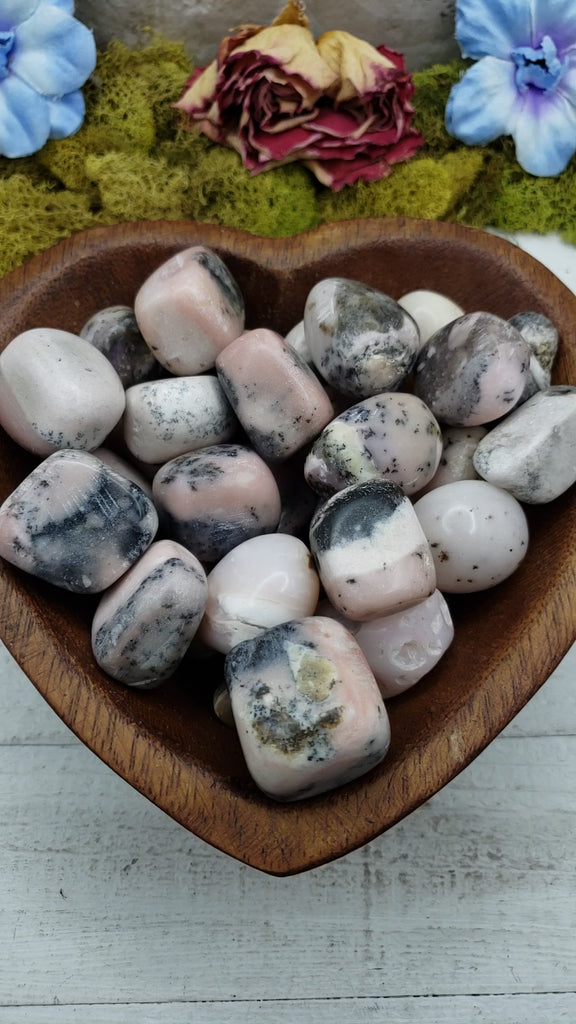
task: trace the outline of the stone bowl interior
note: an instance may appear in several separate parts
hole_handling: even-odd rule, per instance
[[[513,717],[544,682],[576,637],[573,602],[576,573],[576,496],[574,487],[552,504],[527,509],[531,534],[529,554],[515,575],[491,591],[449,599],[456,630],[454,643],[437,668],[406,694],[388,702],[393,740],[386,761],[363,778],[331,793],[294,804],[277,804],[260,793],[248,775],[235,733],[213,716],[211,695],[222,677],[222,659],[187,660],[170,682],[154,691],[133,691],[110,680],[97,667],[90,652],[90,622],[97,598],[80,598],[29,577],[4,563],[0,565],[0,637],[32,682],[66,724],[107,764],[192,833],[244,863],[277,876],[297,873],[339,857],[377,837],[435,793],[467,765]],[[248,327],[269,326],[284,334],[300,318],[308,290],[324,276],[337,275],[363,280],[397,298],[413,288],[430,288],[449,295],[469,312],[482,309],[507,317],[528,308],[547,314],[559,328],[561,341],[554,381],[576,384],[576,298],[544,266],[500,238],[452,225],[418,221],[377,219],[334,224],[288,240],[269,240],[193,222],[140,223],[93,229],[75,236],[29,261],[0,282],[3,348],[21,330],[45,325],[76,331],[97,310],[115,303],[132,304],[139,285],[154,268],[179,249],[202,242],[218,252],[236,277],[246,298]],[[36,462],[2,433],[0,437],[0,501],[4,500]]]

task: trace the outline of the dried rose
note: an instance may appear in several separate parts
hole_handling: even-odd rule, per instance
[[[383,47],[377,48],[345,32],[327,32],[316,43],[301,5],[291,2],[271,27],[244,25],[221,43],[217,59],[191,76],[176,107],[186,113],[188,126],[196,126],[211,139],[239,151],[244,164],[253,174],[288,162],[303,161],[320,181],[336,191],[358,180],[373,180],[387,176],[393,163],[409,159],[424,142],[411,123],[413,86],[401,55]]]

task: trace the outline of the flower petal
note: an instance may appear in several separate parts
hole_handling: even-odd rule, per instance
[[[534,45],[539,45],[539,40],[547,35],[552,38],[561,57],[569,49],[576,47],[576,5],[565,0],[534,0],[535,13],[534,18]]]
[[[456,37],[460,45],[463,55],[478,59],[487,56],[493,56],[505,60],[510,59],[510,52],[514,47],[530,45],[539,45],[540,40],[534,41],[532,32],[534,0],[459,0],[456,12]]]
[[[10,75],[0,83],[0,154],[10,158],[17,158],[30,155],[40,149],[47,140],[49,132],[49,113],[47,100],[41,96],[14,75]]]
[[[27,19],[32,15],[38,6],[40,0],[2,0],[0,7],[0,31],[9,30],[14,28]]]
[[[546,177],[559,175],[564,170],[576,151],[576,108],[558,91],[551,95],[545,96],[533,90],[525,95],[523,107],[513,133],[518,161],[524,170],[533,175]]]
[[[47,96],[61,96],[74,91],[82,86],[96,65],[96,50],[92,33],[76,19],[53,5],[39,6],[34,14],[16,29],[16,43],[12,60],[12,71],[39,92]]]
[[[84,118],[85,110],[84,98],[80,90],[64,95],[61,99],[48,100],[50,124],[50,131],[49,138],[54,139],[62,139],[74,134],[81,126]]]
[[[327,91],[330,86],[334,84],[336,77],[333,71],[320,56],[311,33],[308,29],[300,25],[284,25],[266,27],[236,47],[226,60],[226,65],[248,53],[255,53],[255,74],[264,62],[279,65],[285,72],[288,77],[296,76],[308,83],[319,95]],[[227,74],[232,70],[228,67]]]
[[[183,94],[174,105],[175,108],[180,109],[194,117],[206,113],[213,103],[215,96],[218,71],[217,62],[213,61],[206,67],[193,74],[186,84]]]
[[[446,108],[446,128],[449,133],[469,145],[484,145],[502,135],[508,135],[513,133],[521,103],[515,84],[515,68],[512,62],[486,57],[468,69],[461,80],[452,88]]]
[[[390,70],[396,71],[395,64],[370,44],[344,31],[329,31],[320,36],[316,43],[319,54],[331,69],[336,77],[336,81],[330,92],[337,103],[346,102],[354,97],[368,95],[378,90],[382,82],[390,78]]]

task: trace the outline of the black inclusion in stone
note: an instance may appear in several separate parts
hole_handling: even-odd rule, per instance
[[[319,509],[312,521],[310,529],[310,541],[314,551],[326,551],[336,547],[341,547],[362,539],[370,539],[378,525],[393,515],[400,505],[408,500],[399,486],[389,481],[372,481],[353,485],[337,493]]]
[[[241,642],[233,647],[227,655],[225,662],[225,678],[229,687],[241,679],[246,672],[253,671],[257,673],[287,659],[285,645],[286,641],[296,642],[306,646],[311,646],[298,635],[299,631],[298,622],[290,621],[267,630],[262,634],[250,639]]]
[[[197,263],[206,270],[217,284],[232,311],[240,317],[244,312],[244,302],[242,294],[236,282],[223,262],[217,254],[207,249],[202,249],[196,256]]]

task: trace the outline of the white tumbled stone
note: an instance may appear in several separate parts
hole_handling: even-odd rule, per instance
[[[450,298],[440,293],[425,289],[418,289],[405,294],[398,300],[398,304],[410,314],[417,324],[419,329],[421,346],[438,330],[464,314],[464,309]]]
[[[477,479],[478,475],[474,467],[473,460],[477,445],[487,433],[487,429],[481,425],[476,427],[445,427],[442,431],[442,455],[436,472],[430,481],[419,493],[423,494],[435,488],[458,480]]]

